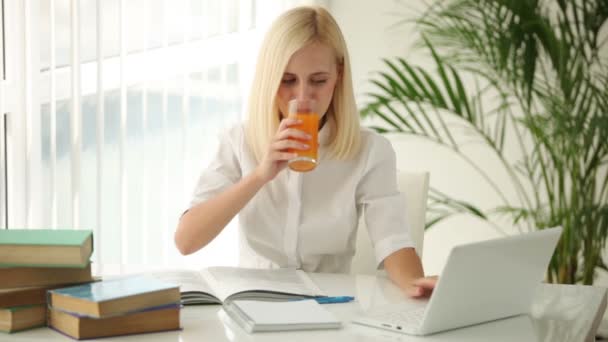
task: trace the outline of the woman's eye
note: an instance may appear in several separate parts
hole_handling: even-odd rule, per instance
[[[295,79],[291,78],[293,79],[282,79],[282,83],[285,84],[289,84],[287,85],[295,83]]]
[[[316,80],[312,80],[313,85],[314,84],[319,84],[317,85],[324,84],[328,81],[325,79],[320,79]]]

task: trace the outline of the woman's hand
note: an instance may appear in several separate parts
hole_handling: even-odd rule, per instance
[[[430,276],[428,277],[424,277],[415,279],[411,282],[409,288],[405,290],[409,296],[415,298],[426,298],[430,297],[435,286],[438,280],[438,276]]]
[[[265,183],[275,178],[278,173],[286,167],[289,160],[295,158],[298,154],[286,152],[288,148],[303,150],[307,149],[308,145],[302,141],[310,140],[311,136],[300,130],[291,127],[301,123],[301,120],[293,118],[286,118],[281,121],[277,132],[270,143],[268,150],[260,163],[256,169],[256,173]]]

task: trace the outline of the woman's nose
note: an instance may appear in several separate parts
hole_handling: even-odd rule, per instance
[[[313,99],[314,97],[314,93],[312,87],[311,87],[303,82],[301,82],[296,91],[296,97],[298,100]]]

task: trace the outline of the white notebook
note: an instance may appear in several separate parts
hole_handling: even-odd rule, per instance
[[[302,300],[283,302],[251,301],[252,300],[236,300],[224,305],[225,312],[248,332],[267,331],[298,330],[321,329],[336,329],[342,327],[342,322],[331,313],[314,300]]]

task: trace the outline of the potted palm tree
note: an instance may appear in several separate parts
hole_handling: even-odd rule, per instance
[[[418,136],[450,149],[469,163],[496,191],[504,203],[486,211],[434,189],[430,193],[428,228],[455,213],[469,213],[489,222],[507,216],[514,225],[527,229],[540,229],[561,225],[565,230],[549,265],[547,282],[592,284],[598,268],[607,270],[602,256],[608,235],[608,66],[606,43],[608,34],[608,3],[604,0],[446,0],[433,3],[423,15],[414,21],[423,38],[417,47],[429,52],[434,62],[432,70],[413,65],[403,58],[385,59],[386,70],[371,78],[374,88],[369,94],[370,101],[361,111],[363,117],[374,116],[380,123],[372,127],[381,132],[395,132]],[[479,141],[485,144],[498,158],[509,176],[510,184],[495,184],[485,170],[466,154],[456,133],[463,125]],[[517,190],[518,203],[509,203],[503,195],[507,188]],[[514,159],[505,152],[507,146],[518,148],[519,156]]]

